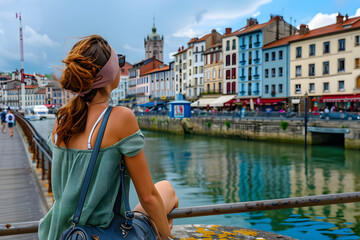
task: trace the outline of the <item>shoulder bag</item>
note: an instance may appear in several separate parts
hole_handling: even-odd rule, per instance
[[[91,177],[99,151],[101,143],[106,126],[112,107],[109,107],[106,111],[101,125],[91,157],[90,161],[77,205],[73,218],[73,226],[63,232],[61,240],[105,240],[136,239],[157,239],[157,235],[150,222],[145,215],[140,212],[140,216],[131,211],[126,194],[124,180],[124,174],[126,167],[124,160],[121,160],[120,170],[121,183],[118,195],[117,196],[114,207],[114,216],[108,228],[103,228],[86,225],[84,226],[78,225],[85,200]],[[120,213],[122,199],[125,205],[125,216],[120,215]]]

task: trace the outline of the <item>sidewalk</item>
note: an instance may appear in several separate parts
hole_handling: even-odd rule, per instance
[[[14,127],[14,135],[11,139],[9,136],[8,128],[6,134],[0,132],[0,223],[2,224],[40,220],[44,213],[42,202],[40,198],[40,194],[33,175],[24,145],[19,134],[17,127]],[[0,237],[0,240],[6,240],[10,239],[23,240],[38,239],[36,234],[25,234],[21,235],[17,235],[4,237]]]

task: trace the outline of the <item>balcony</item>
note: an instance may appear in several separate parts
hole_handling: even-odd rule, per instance
[[[255,90],[254,92],[253,90],[254,95],[259,95],[260,93],[260,91],[259,90]]]
[[[246,48],[246,46],[247,45],[244,44],[240,45],[240,49],[243,50],[247,49]]]
[[[241,81],[242,80],[245,80],[246,76],[240,76]]]
[[[259,79],[260,75],[259,74],[255,74],[253,77],[255,78],[253,79],[257,79],[255,80]]]
[[[240,91],[241,96],[242,95],[246,95],[245,94],[246,91]]]
[[[259,64],[260,62],[260,58],[255,58],[254,61],[255,64]]]
[[[255,42],[254,45],[255,47],[259,47],[261,43],[259,42]]]
[[[243,60],[238,63],[241,63],[239,64],[243,66],[247,63],[245,62],[247,61]]]

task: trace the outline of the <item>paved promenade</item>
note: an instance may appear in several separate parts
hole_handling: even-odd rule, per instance
[[[14,127],[14,135],[11,139],[7,130],[6,134],[0,132],[0,224],[22,222],[39,220],[44,214],[38,188],[34,178],[23,142],[16,127]],[[12,239],[21,240],[27,240],[38,239],[36,234],[22,234],[24,235],[19,235],[0,237],[0,240],[8,240]]]

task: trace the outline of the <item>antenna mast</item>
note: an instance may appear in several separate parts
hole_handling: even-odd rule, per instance
[[[16,13],[16,18],[19,18],[19,23],[20,23],[19,27],[20,41],[20,52],[21,68],[20,72],[21,76],[21,106],[24,111],[25,107],[25,91],[24,72],[24,58],[23,41],[23,37],[22,22],[21,13]]]

